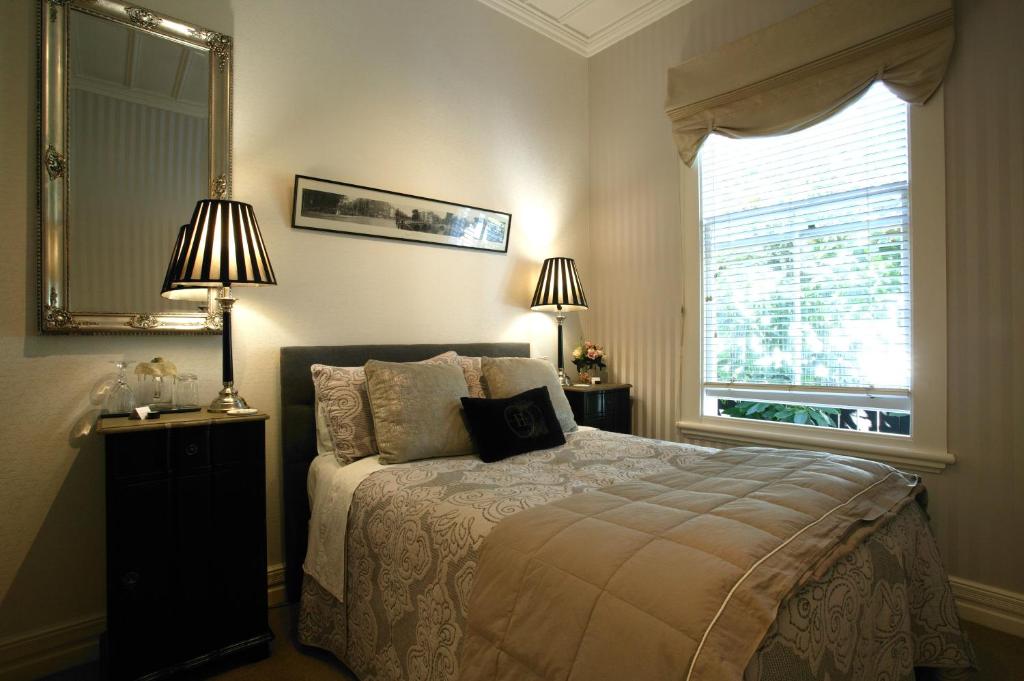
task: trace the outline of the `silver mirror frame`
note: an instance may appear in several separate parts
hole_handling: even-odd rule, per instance
[[[212,291],[207,311],[187,312],[83,312],[70,310],[68,196],[68,78],[69,14],[73,9],[149,32],[158,36],[207,51],[210,55],[209,120],[209,197],[231,198],[232,39],[228,36],[118,0],[39,0],[40,10],[39,188],[40,252],[39,329],[46,334],[216,334],[221,332],[221,321]],[[180,221],[184,216],[168,216],[168,221]]]

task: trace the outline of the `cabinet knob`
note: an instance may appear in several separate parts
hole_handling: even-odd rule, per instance
[[[193,442],[188,444],[185,448],[185,452],[187,456],[191,457],[196,455],[199,451],[199,445]]]
[[[131,571],[124,574],[121,579],[122,585],[129,591],[134,591],[140,579],[140,574],[135,571]]]

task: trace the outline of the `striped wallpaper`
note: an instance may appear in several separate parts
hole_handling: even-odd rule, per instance
[[[941,474],[928,476],[933,523],[951,574],[991,585],[1024,592],[1024,548],[1018,540],[1024,533],[1024,403],[1014,389],[1024,384],[1024,141],[1024,81],[1018,65],[1024,64],[1024,44],[1012,31],[1024,23],[1024,4],[1016,0],[976,0],[956,3],[958,42],[945,90],[947,163],[949,370],[949,447],[959,462]],[[584,275],[592,308],[582,319],[587,336],[606,345],[612,379],[634,384],[636,433],[653,437],[679,439],[673,424],[679,416],[682,279],[682,250],[678,159],[663,108],[668,67],[775,22],[813,4],[815,0],[696,0],[590,59],[591,191],[591,262]]]
[[[169,301],[160,297],[160,289],[179,228],[190,219],[197,199],[206,198],[208,120],[74,88],[70,92],[71,120],[69,164],[70,170],[70,308],[77,311],[119,311],[194,310],[195,303]]]
[[[591,173],[591,273],[586,279],[592,308],[584,321],[589,336],[607,346],[611,379],[634,384],[636,433],[676,440],[675,422],[680,416],[681,333],[682,329],[682,241],[678,157],[664,110],[667,70],[671,66],[779,20],[814,3],[810,0],[781,0],[769,3],[753,0],[697,0],[590,59]]]

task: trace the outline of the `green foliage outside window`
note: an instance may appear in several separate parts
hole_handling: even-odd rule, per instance
[[[807,425],[812,425],[835,428],[839,427],[840,409],[787,404],[743,401],[723,401],[721,413],[729,416],[748,419]]]

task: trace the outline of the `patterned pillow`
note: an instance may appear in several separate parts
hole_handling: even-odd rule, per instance
[[[550,398],[556,415],[563,431],[568,432],[578,430],[571,407],[559,382],[559,378],[552,364],[544,360],[512,357],[499,358],[483,357],[482,362],[482,369],[488,389],[488,398],[504,398],[513,396],[533,388],[544,386],[548,388]]]
[[[470,357],[458,356],[458,362],[463,370],[469,393],[469,397],[474,398],[486,398],[486,382],[483,375],[482,368],[482,357]]]
[[[314,364],[311,369],[316,398],[316,411],[322,416],[330,435],[334,455],[340,464],[346,465],[354,460],[379,453],[366,386],[366,375],[363,367],[338,367]],[[452,350],[417,364],[444,364],[457,365],[458,355]]]

